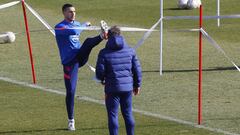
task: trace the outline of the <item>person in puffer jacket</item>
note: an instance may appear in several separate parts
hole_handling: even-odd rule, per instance
[[[130,48],[125,41],[123,36],[120,34],[120,30],[117,26],[113,26],[109,31],[109,38],[104,49],[102,49],[99,53],[96,68],[96,75],[97,79],[101,80],[102,83],[105,87],[105,101],[108,117],[108,126],[110,135],[118,135],[118,113],[119,105],[121,106],[121,110],[125,123],[126,127],[127,135],[134,135],[134,129],[135,123],[132,112],[132,94],[138,95],[140,91],[142,76],[140,63],[138,59],[134,49]]]

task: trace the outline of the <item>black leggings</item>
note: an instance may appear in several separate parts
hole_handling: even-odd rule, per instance
[[[97,45],[103,40],[100,36],[98,36],[91,38],[87,38],[82,45],[77,56],[76,55],[76,59],[79,63],[79,67],[80,67],[84,66],[87,62],[92,49]]]

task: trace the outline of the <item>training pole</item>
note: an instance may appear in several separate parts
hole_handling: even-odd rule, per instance
[[[217,16],[220,16],[220,0],[217,0]],[[220,27],[220,18],[218,18],[217,21],[217,26]]]
[[[22,1],[22,6],[24,18],[25,25],[27,37],[28,44],[29,50],[30,59],[32,72],[32,80],[35,85],[36,83],[36,79],[34,65],[32,53],[32,49],[31,45],[30,36],[28,25],[27,17],[26,12],[25,3],[24,5],[25,1],[23,0]]]
[[[162,75],[163,65],[163,61],[162,63],[163,59],[163,0],[160,0],[160,16],[162,20],[161,19],[160,26],[160,68],[159,69],[160,75]]]
[[[203,32],[199,31],[199,72],[198,87],[198,123],[200,126],[202,119],[202,33]],[[202,30],[202,19],[203,13],[202,6],[201,4],[200,9],[199,25],[200,30],[201,28]]]

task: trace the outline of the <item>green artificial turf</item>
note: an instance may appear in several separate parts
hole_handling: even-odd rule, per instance
[[[134,99],[134,108],[154,113],[168,116],[192,122],[197,122],[198,72],[198,33],[190,32],[173,32],[177,29],[181,29],[198,28],[198,20],[170,20],[164,22],[163,71],[163,76],[159,76],[159,32],[154,32],[137,51],[143,70],[143,82],[141,95]],[[240,99],[239,100],[240,93],[239,88],[240,74],[228,60],[204,39],[203,46],[203,125],[210,127],[217,128],[236,133],[240,133],[240,121],[239,117],[240,111],[239,105]],[[114,25],[149,28],[159,19],[159,1],[153,0],[144,1],[136,0],[114,0],[110,1],[106,0],[50,0],[46,1],[38,0],[27,0],[26,2],[34,8],[52,27],[62,20],[61,7],[66,2],[72,3],[76,6],[77,12],[77,20],[82,22],[89,21],[94,25],[99,25],[100,20],[105,20],[110,25]],[[0,44],[0,76],[7,77],[20,81],[31,82],[31,71],[29,61],[28,51],[22,14],[21,5],[6,9],[0,10],[1,22],[0,20],[1,32],[10,31],[16,32],[16,42],[12,44]],[[39,31],[37,32],[31,31],[31,38],[36,69],[37,81],[39,85],[64,91],[63,74],[58,51],[55,39],[49,31]],[[217,28],[217,20],[205,20],[203,24],[205,29],[219,44],[230,58],[240,66],[239,54],[240,48],[238,34],[239,36],[240,23],[239,19],[221,19],[221,27]],[[92,80],[94,74],[85,66],[79,70],[79,78],[77,94],[83,96],[87,96],[96,99],[103,99],[103,87]],[[177,10],[177,1],[164,1],[164,16],[199,15],[198,10]],[[221,0],[221,15],[238,14],[240,3],[236,0]],[[135,45],[144,33],[142,32],[124,32],[123,34],[127,41],[131,46]],[[203,1],[204,15],[216,15],[216,0]],[[30,30],[42,30],[46,28],[28,11],[29,26]],[[105,41],[94,49],[90,57],[89,63],[94,66],[99,50],[104,47]],[[98,34],[98,32],[85,31],[81,36],[82,43],[87,36],[93,36]],[[11,1],[9,0],[1,0],[0,4]]]

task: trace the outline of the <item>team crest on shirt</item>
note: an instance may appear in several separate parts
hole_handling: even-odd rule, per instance
[[[69,37],[72,44],[71,48],[74,49],[79,49],[80,48],[80,44],[79,35],[70,35],[70,37]]]
[[[71,41],[75,43],[78,42],[79,42],[79,36],[77,35],[71,35],[70,37]]]

